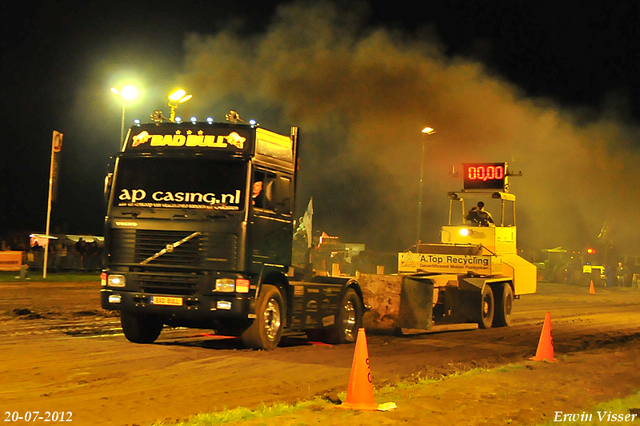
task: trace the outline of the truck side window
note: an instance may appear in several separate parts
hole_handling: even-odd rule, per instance
[[[277,183],[275,198],[276,202],[275,209],[278,213],[285,215],[291,215],[291,178],[283,176],[279,176]]]
[[[252,203],[254,207],[262,209],[273,210],[273,196],[274,189],[273,189],[275,177],[265,172],[258,171],[254,173],[252,188]]]
[[[254,172],[252,188],[252,204],[257,208],[274,211],[279,214],[288,215],[292,215],[291,196],[291,178],[287,176],[276,176],[276,174],[259,171]]]

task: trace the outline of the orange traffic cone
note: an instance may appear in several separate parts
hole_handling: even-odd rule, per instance
[[[553,344],[551,333],[551,323],[550,314],[548,311],[546,314],[545,320],[539,341],[538,347],[535,356],[528,359],[538,361],[557,362],[554,357],[554,353]]]
[[[346,402],[336,406],[338,408],[373,411],[378,410],[378,405],[374,402],[374,398],[366,337],[364,328],[360,328],[358,332],[349,383],[347,393]]]
[[[590,294],[595,294],[595,290],[593,280],[591,280],[590,285],[589,295]]]

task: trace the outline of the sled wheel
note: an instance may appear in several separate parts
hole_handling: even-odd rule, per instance
[[[508,283],[502,283],[498,296],[497,294],[498,303],[496,304],[495,315],[493,322],[493,327],[502,327],[509,326],[511,322],[511,314],[513,302],[513,291],[510,284]]]
[[[495,304],[494,295],[492,289],[490,285],[484,284],[481,294],[480,307],[480,319],[478,322],[479,327],[483,329],[491,328],[494,316],[495,308]]]

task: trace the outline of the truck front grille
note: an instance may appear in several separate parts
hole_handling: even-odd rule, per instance
[[[192,235],[192,232],[172,231],[164,231],[136,230],[135,245],[136,248],[135,253],[134,262],[139,263],[143,262],[156,265],[187,266],[199,266],[201,262],[200,251],[200,236],[193,237],[177,247],[173,248],[169,251],[167,247],[171,247],[179,241]],[[154,256],[164,250],[164,253],[156,257]]]
[[[237,257],[237,235],[229,233],[204,233],[194,236],[175,248],[175,244],[185,238],[192,236],[193,231],[177,231],[126,229],[113,229],[111,235],[110,248],[111,246],[110,264],[137,264],[151,267],[155,266],[170,267],[181,269],[186,267],[197,268],[204,268],[206,263],[214,263],[216,267],[231,268],[235,265]]]

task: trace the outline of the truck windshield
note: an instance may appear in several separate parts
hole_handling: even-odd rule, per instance
[[[244,209],[244,194],[246,187],[246,164],[239,162],[223,162],[202,158],[124,158],[119,159],[112,206],[122,207],[166,208],[239,211]]]

